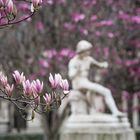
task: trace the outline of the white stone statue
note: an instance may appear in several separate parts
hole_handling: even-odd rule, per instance
[[[125,114],[119,111],[112,96],[111,91],[107,88],[97,83],[93,82],[91,82],[88,78],[90,66],[93,65],[103,68],[107,68],[109,63],[105,62],[97,62],[96,60],[89,56],[90,52],[91,47],[92,49],[92,44],[84,40],[81,40],[77,45],[77,55],[69,61],[69,76],[72,82],[72,88],[73,88],[70,92],[68,98],[64,98],[64,99],[61,106],[60,105],[61,112],[63,111],[66,105],[66,104],[70,103],[71,107],[71,115],[64,120],[62,127],[61,125],[60,134],[60,140],[94,140],[92,139],[99,140],[117,140],[119,137],[119,140],[136,140],[134,131],[130,128],[130,124],[128,121],[128,119]],[[107,105],[112,113],[113,114],[101,113],[96,111],[96,106],[91,106],[97,102],[99,107],[103,101],[101,98],[96,99],[98,94],[100,98],[101,97],[104,98]],[[94,111],[90,111],[89,108],[93,109],[94,110],[95,108],[95,113]]]
[[[112,96],[110,89],[107,88],[97,83],[95,83],[91,81],[88,79],[90,66],[93,65],[97,66],[101,68],[106,68],[108,67],[108,63],[106,62],[99,62],[90,56],[90,49],[92,48],[92,44],[90,42],[83,40],[77,44],[76,52],[77,52],[76,56],[75,56],[70,60],[69,65],[69,78],[70,78],[72,82],[72,86],[73,90],[71,91],[74,93],[71,93],[70,98],[77,100],[79,103],[78,105],[77,102],[74,102],[70,105],[72,105],[72,113],[82,114],[87,113],[86,110],[87,110],[86,101],[87,96],[85,95],[88,92],[92,95],[94,96],[95,94],[96,93],[103,96],[108,107],[114,116],[118,116],[121,117],[125,116],[125,114],[119,111]],[[76,112],[77,109],[75,108],[77,108],[81,111]],[[81,97],[81,101],[79,101],[79,100]],[[90,103],[92,102],[91,100]],[[89,97],[91,97],[90,95]]]

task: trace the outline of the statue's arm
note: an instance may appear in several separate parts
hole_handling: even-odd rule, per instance
[[[108,66],[108,62],[99,62],[93,58],[91,56],[91,63],[96,66],[102,68],[107,68]]]

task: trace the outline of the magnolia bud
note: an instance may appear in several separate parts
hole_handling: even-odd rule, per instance
[[[7,5],[9,1],[10,0],[0,0],[3,1],[3,5],[6,6],[7,6]]]
[[[14,9],[14,5],[12,0],[9,0],[7,5],[7,9],[8,13],[13,13]]]
[[[3,7],[4,3],[3,4],[3,0],[0,0],[0,8]]]
[[[32,0],[33,5],[35,8],[39,6],[42,2],[42,0]]]
[[[39,9],[40,5],[42,4],[42,0],[32,0],[31,8],[31,12],[33,12]]]

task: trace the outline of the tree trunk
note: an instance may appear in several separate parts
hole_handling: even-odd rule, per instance
[[[48,123],[50,123],[47,118],[47,115],[46,114],[42,116],[42,121],[44,133],[44,140],[59,140],[59,138],[58,133],[53,131],[52,128],[51,124]]]

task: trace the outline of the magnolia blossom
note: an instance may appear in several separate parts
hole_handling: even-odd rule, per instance
[[[41,59],[40,58],[39,63],[42,67],[47,68],[49,67],[49,63],[44,59]]]
[[[63,23],[65,24],[63,25],[65,29],[70,30],[68,31],[73,31],[75,29],[75,25],[71,23],[65,22],[67,23]]]
[[[39,6],[42,2],[42,0],[32,0],[33,6],[35,7]]]
[[[1,0],[4,6],[6,6],[9,0]]]
[[[23,73],[23,71],[20,75],[19,71],[15,70],[17,71],[14,71],[13,76],[16,82],[16,84],[20,84],[25,81],[25,77]]]
[[[107,36],[110,38],[114,38],[115,36],[115,34],[111,32],[107,33]]]
[[[51,84],[52,88],[56,88],[59,87],[61,82],[62,78],[60,74],[55,74],[54,78],[50,72],[49,81]]]
[[[22,83],[23,87],[24,94],[28,96],[32,94],[33,90],[32,89],[32,83],[28,80],[27,80]]]
[[[90,18],[91,21],[96,21],[97,20],[97,16],[96,15],[92,15]]]
[[[76,22],[78,22],[85,19],[86,15],[85,17],[85,14],[78,13],[74,13],[73,16],[73,20]]]
[[[37,93],[33,92],[34,101],[36,105],[39,105],[40,101],[40,97]]]
[[[0,0],[0,7],[2,7],[4,5],[3,0]]]
[[[47,0],[47,4],[52,5],[54,4],[53,0]]]
[[[42,4],[42,0],[32,0],[31,8],[31,12],[33,12],[37,9],[38,9],[41,4]]]
[[[104,21],[96,22],[96,26],[99,27],[106,26],[110,26],[114,25],[114,22],[111,20],[102,20]]]
[[[132,16],[131,19],[131,21],[135,23],[140,24],[140,16]]]
[[[12,0],[9,0],[7,6],[7,10],[9,13],[13,13],[14,9],[14,5]]]
[[[57,53],[56,49],[48,49],[50,50],[46,50],[43,52],[43,56],[49,59],[51,59],[57,55]]]
[[[87,29],[81,28],[80,31],[83,35],[88,35],[88,33],[89,33]]]
[[[6,86],[8,83],[7,76],[1,75],[0,78],[0,83],[4,86]]]
[[[13,92],[14,86],[12,83],[11,87],[8,83],[5,88],[7,95],[11,97]]]
[[[68,58],[68,59],[71,59],[75,55],[75,52],[74,51],[68,48],[63,48],[58,52],[58,56],[62,58],[62,61],[63,59]],[[64,57],[65,57],[65,58]]]
[[[38,112],[38,113],[48,111],[54,107],[58,107],[59,104],[58,103],[61,99],[61,94],[58,94],[56,97],[57,92],[53,90],[52,91],[50,94],[45,93],[45,94],[41,91],[43,91],[43,82],[42,82],[38,79],[31,81],[29,79],[25,80],[25,75],[24,77],[22,72],[21,75],[18,71],[14,71],[14,73],[12,74],[16,82],[15,84],[15,82],[12,84],[11,85],[8,83],[7,76],[5,76],[1,71],[0,74],[0,86],[2,94],[4,94],[4,97],[3,95],[1,96],[0,97],[7,100],[15,102],[15,104],[20,110],[21,108],[21,103],[24,104],[24,103],[30,107],[33,109],[31,110]],[[62,87],[64,94],[67,94],[68,92],[68,84],[67,80],[63,80],[60,74],[55,74],[54,79],[51,73],[49,79],[52,84],[52,86],[57,88],[59,89]],[[11,96],[13,95],[13,91],[22,93],[24,94],[19,94],[19,97]],[[24,107],[21,109],[26,110],[26,106],[24,109]],[[22,85],[17,85],[20,83],[22,83]],[[41,111],[39,108],[40,106],[42,109]]]
[[[62,79],[60,85],[63,90],[64,94],[68,94],[69,92],[69,84],[67,80],[65,78],[63,81]]]
[[[38,79],[36,80],[35,80],[32,82],[33,92],[39,93],[38,94],[42,92],[43,88],[43,82],[39,82],[41,81]]]
[[[50,94],[48,94],[46,93],[43,97],[46,103],[46,104],[50,104],[52,99]]]

